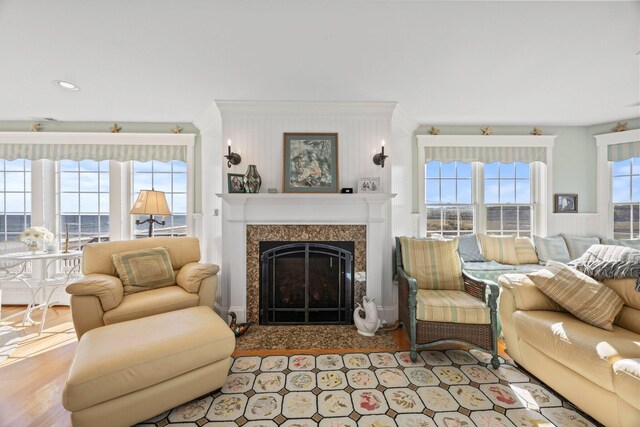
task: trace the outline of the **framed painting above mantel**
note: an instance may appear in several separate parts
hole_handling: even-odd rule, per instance
[[[334,193],[338,191],[338,133],[284,133],[283,193]]]

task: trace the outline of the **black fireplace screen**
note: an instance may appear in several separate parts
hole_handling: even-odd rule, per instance
[[[352,324],[353,303],[352,286],[353,257],[354,242],[260,242],[261,255],[260,264],[260,324]]]

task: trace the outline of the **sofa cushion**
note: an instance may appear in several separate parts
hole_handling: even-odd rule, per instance
[[[518,310],[539,310],[566,311],[560,305],[537,288],[533,282],[525,274],[503,274],[499,279],[499,283],[501,287],[510,290],[513,295],[515,306]]]
[[[234,350],[235,338],[225,322],[208,307],[196,307],[191,309],[174,311],[129,322],[97,328],[87,332],[80,340],[63,395],[64,407],[72,411],[78,411],[136,391],[144,389],[229,357]]]
[[[170,259],[168,249],[159,247],[158,248],[142,249],[112,255],[113,262],[119,277],[124,287],[124,293],[127,294],[144,291],[156,288],[175,285],[175,278]]]
[[[460,290],[464,288],[460,258],[458,252],[458,243],[457,239],[440,241],[436,240],[414,239],[400,236],[403,268],[411,277],[415,278],[419,289],[439,289]]]
[[[640,239],[624,239],[620,240],[614,239],[603,239],[602,238],[601,243],[605,245],[612,245],[629,247],[635,249],[640,249]]]
[[[417,300],[416,316],[418,320],[427,321],[459,323],[470,324],[490,324],[490,310],[483,302],[463,291],[449,290],[436,291],[419,289],[417,293]]]
[[[613,332],[609,332],[586,323],[565,312],[545,311],[527,311],[519,310],[514,312],[512,318],[519,338],[568,368],[610,391],[614,392],[612,364],[621,359],[639,357],[640,353],[640,335],[615,326]]]
[[[581,256],[586,252],[588,248],[594,244],[600,244],[600,240],[599,237],[579,237],[571,236],[561,233],[561,236],[564,240],[566,244],[571,260],[575,260]]]
[[[640,310],[630,307],[625,305],[615,318],[613,324],[620,327],[636,333],[640,335]]]
[[[483,256],[489,260],[493,260],[499,263],[514,265],[519,264],[515,247],[515,236],[492,236],[481,234],[477,236],[481,245]]]
[[[612,322],[623,306],[623,301],[613,290],[584,274],[568,266],[549,260],[545,269],[527,275],[540,290],[578,318],[592,325],[608,330],[612,330]]]
[[[565,240],[560,236],[545,237],[534,236],[534,244],[540,262],[545,263],[549,260],[552,260],[560,262],[567,263],[571,261],[571,257],[568,250]]]
[[[637,409],[640,410],[640,355],[637,356],[639,357],[631,359],[620,359],[613,364],[613,372],[614,370],[613,382],[615,391],[618,396]]]
[[[459,247],[459,253],[462,261],[466,263],[471,262],[484,262],[488,261],[483,257],[478,244],[477,236],[474,234],[468,235],[461,236],[457,238]]]
[[[197,306],[199,303],[199,295],[196,293],[190,293],[178,286],[170,286],[156,289],[145,292],[132,294],[125,297],[117,307],[104,313],[103,318],[105,324],[111,324],[167,312]]]
[[[640,292],[635,290],[636,284],[636,279],[632,278],[628,278],[626,279],[608,279],[603,281],[604,284],[616,292],[626,305],[634,308],[640,310]]]
[[[516,255],[518,260],[518,264],[537,264],[539,261],[533,244],[529,238],[525,237],[515,237],[515,245]]]

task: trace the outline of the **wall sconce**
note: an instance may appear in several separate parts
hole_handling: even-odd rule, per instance
[[[385,142],[386,141],[382,140],[381,145],[381,153],[378,153],[374,154],[373,159],[373,163],[384,168],[384,164],[386,159],[388,156],[384,154],[384,150]]]
[[[241,157],[239,154],[231,152],[231,139],[228,139],[228,154],[224,156],[228,161],[227,164],[228,168],[231,168],[232,165],[238,165],[241,161]]]

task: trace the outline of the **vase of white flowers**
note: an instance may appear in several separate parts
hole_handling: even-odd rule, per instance
[[[54,240],[54,235],[49,230],[44,227],[30,227],[21,233],[19,237],[20,241],[27,243],[28,249],[32,252],[36,252],[41,246],[46,247],[46,244]]]

